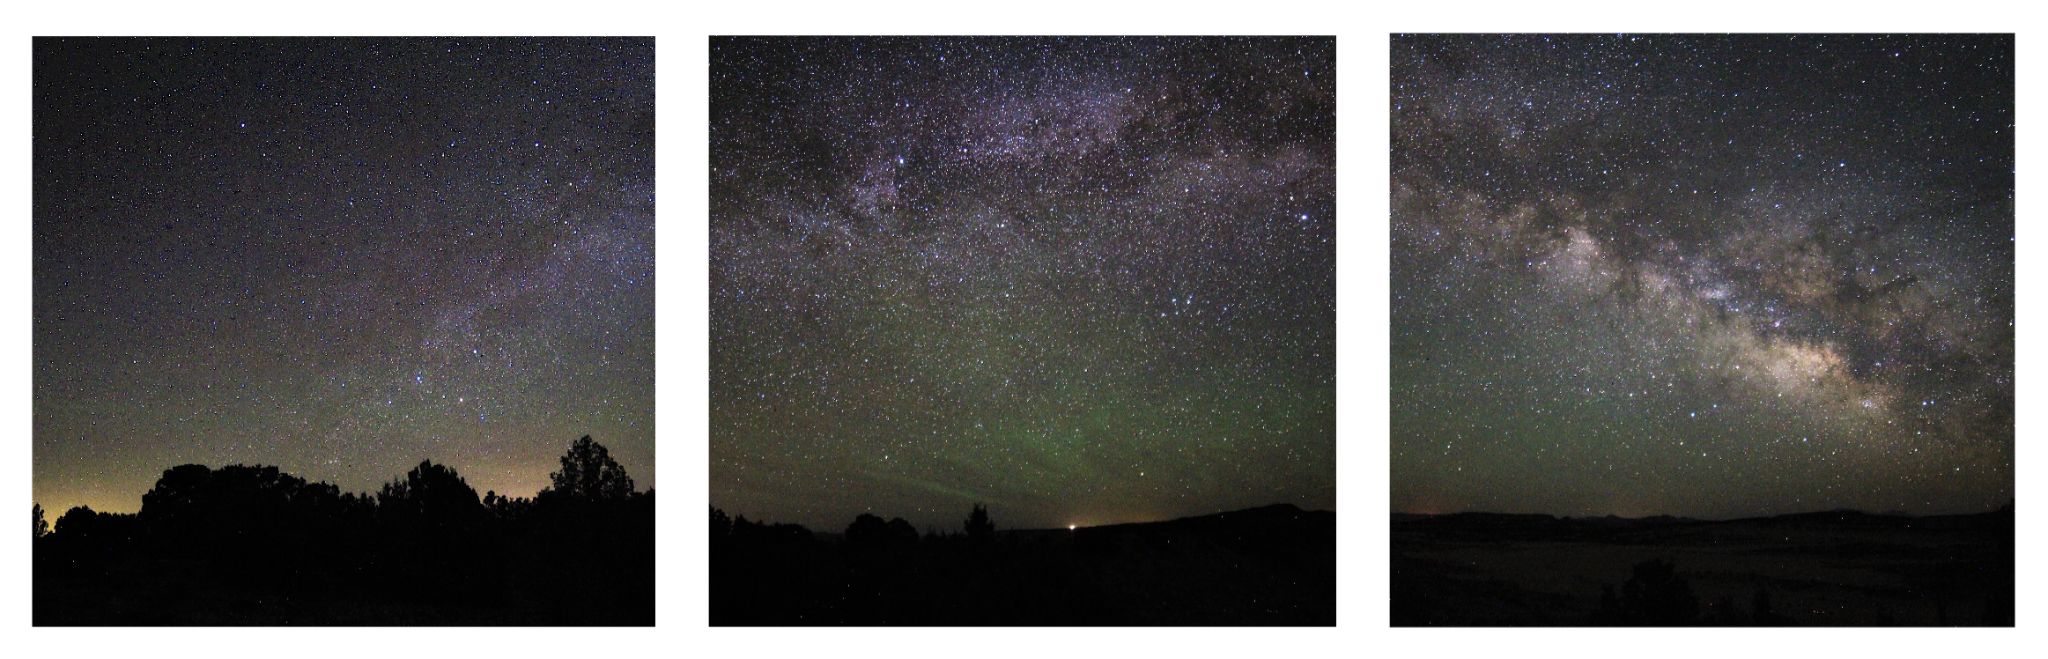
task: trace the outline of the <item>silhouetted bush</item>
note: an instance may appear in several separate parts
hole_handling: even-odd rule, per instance
[[[1687,582],[1676,574],[1674,565],[1660,558],[1635,564],[1630,578],[1621,586],[1619,597],[1612,585],[1603,585],[1599,605],[1592,617],[1591,624],[1611,626],[1677,626],[1699,624],[1699,605]],[[1739,620],[1733,617],[1733,601],[1725,598],[1712,610],[1709,622],[1715,624],[1739,624]]]
[[[862,512],[846,530],[846,541],[851,545],[869,547],[890,547],[899,548],[915,545],[919,535],[909,522],[899,517],[885,523],[880,517]]]

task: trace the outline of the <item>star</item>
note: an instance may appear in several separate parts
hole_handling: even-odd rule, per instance
[[[1248,495],[1313,509],[1334,507],[1334,252],[1331,222],[1292,221],[1334,214],[1334,41],[1327,38],[944,38],[884,39],[720,38],[713,41],[711,232],[711,496],[722,510],[818,528],[843,528],[868,507],[922,527],[951,528],[978,502],[1011,528],[1059,528],[1085,509],[1090,518],[1141,521],[1243,508]],[[1271,72],[1314,71],[1306,80]]]
[[[653,441],[653,43],[652,39],[139,39],[37,39],[36,58],[67,65],[36,68],[36,168],[33,242],[34,331],[34,497],[43,508],[135,512],[163,470],[185,463],[265,465],[350,492],[373,492],[427,458],[456,468],[476,490],[528,497],[544,486],[567,445],[586,434],[605,445],[643,489],[655,485]]]
[[[1395,509],[1747,517],[1835,508],[1943,513],[1997,510],[2013,498],[2013,40],[2007,35],[1399,35],[1392,39],[1390,470]],[[1701,477],[1695,456],[1741,472],[1741,479]],[[1943,478],[1957,463],[1981,477],[1965,482]],[[1897,66],[1902,42],[1916,51],[1915,66]],[[1609,472],[1620,461],[1635,477],[1618,483]],[[1886,128],[1904,123],[1928,129],[1911,136]]]

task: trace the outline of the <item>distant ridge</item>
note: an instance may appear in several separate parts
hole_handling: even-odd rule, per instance
[[[1083,532],[1124,531],[1152,528],[1190,528],[1305,523],[1335,523],[1335,512],[1327,510],[1304,510],[1293,504],[1277,503],[1256,507],[1163,520],[1140,522],[1130,522],[1080,527],[1072,529],[1064,527],[1044,528],[998,528],[995,533],[1000,536],[1019,535],[1064,534]],[[837,541],[843,536],[840,530],[832,528],[812,529],[805,527],[813,537]],[[766,520],[754,520],[759,523],[773,523]],[[1403,514],[1396,513],[1397,518]]]
[[[1953,515],[1910,516],[1872,513],[1845,509],[1723,520],[1704,520],[1663,515],[1638,518],[1625,518],[1611,515],[1602,517],[1558,517],[1542,514],[1521,514],[1466,512],[1437,515],[1393,513],[1391,523],[1396,533],[1411,531],[1453,538],[1484,539],[1518,539],[1626,540],[1630,534],[1699,529],[1744,527],[1789,529],[1796,528],[1878,529],[1899,528],[1975,527],[1989,524],[2011,524],[2012,512],[2008,507],[1999,511]]]
[[[1329,511],[1305,511],[1292,504],[1281,503],[1238,510],[1149,522],[1135,522],[1085,527],[1080,527],[1079,531],[1119,529],[1123,530],[1156,526],[1212,526],[1276,522],[1319,521],[1325,518],[1334,521],[1335,512]],[[1068,529],[1054,529],[1065,533]]]
[[[1602,516],[1559,516],[1541,513],[1504,513],[1480,511],[1469,511],[1450,513],[1428,513],[1394,512],[1389,514],[1394,523],[1455,519],[1479,521],[1597,521],[1683,523],[1723,523],[1780,520],[1794,521],[1813,520],[1851,521],[1862,519],[1920,519],[1965,518],[2013,513],[2013,505],[2007,504],[1998,509],[1973,513],[1949,513],[1918,515],[1896,510],[1874,513],[1849,508],[1724,519],[1708,519],[1672,516],[1663,514],[1640,517],[1623,517],[1611,514]]]
[[[1323,569],[1335,563],[1336,513],[1329,511],[1305,511],[1289,503],[1265,506],[1161,521],[1084,527],[1071,531],[1059,528],[1056,535],[1070,537],[1077,551],[1085,555],[1109,555],[1171,557],[1194,552],[1220,556],[1245,556]]]

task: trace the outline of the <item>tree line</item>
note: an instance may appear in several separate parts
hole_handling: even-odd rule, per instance
[[[302,622],[344,624],[652,624],[653,491],[636,492],[631,478],[602,445],[586,435],[569,446],[547,486],[531,498],[477,492],[452,466],[425,460],[372,493],[348,493],[327,482],[311,482],[269,465],[181,465],[165,470],[133,514],[105,513],[77,505],[49,524],[39,503],[34,506],[37,624],[262,624]]]
[[[748,544],[811,540],[812,532],[801,525],[785,523],[770,523],[748,520],[743,514],[735,517],[713,506],[710,510],[710,530],[714,551],[729,544]],[[916,544],[921,537],[912,524],[899,516],[886,521],[871,513],[860,513],[844,532],[845,542],[858,546],[904,546]],[[995,525],[985,505],[976,502],[963,523],[965,538],[976,541],[985,541],[994,535]],[[942,539],[950,536],[928,531],[924,536],[930,539]]]

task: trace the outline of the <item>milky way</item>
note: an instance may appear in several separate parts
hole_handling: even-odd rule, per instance
[[[1838,508],[1925,513],[1986,510],[2009,502],[2013,493],[2013,42],[2010,36],[1396,36],[1392,48],[1392,503],[1396,510],[1732,516]]]
[[[905,517],[921,528],[956,531],[973,502],[987,502],[1000,527],[1041,527],[1157,519],[1282,502],[1317,508],[1334,506],[1334,42],[1329,39],[714,39],[712,51],[711,479],[713,504],[733,513],[837,531],[863,511]]]
[[[132,511],[163,469],[179,464],[268,464],[353,491],[369,491],[425,458],[454,466],[478,489],[530,497],[573,440],[587,434],[610,448],[643,490],[653,485],[653,47],[651,39],[434,40],[38,39],[34,70],[34,474],[36,499],[45,507]]]

